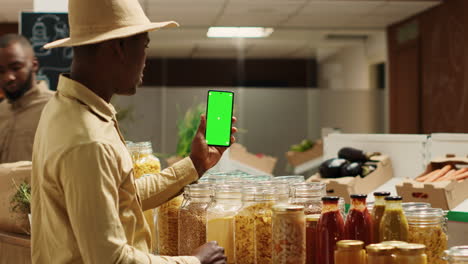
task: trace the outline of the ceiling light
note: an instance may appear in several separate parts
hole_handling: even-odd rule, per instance
[[[273,28],[255,27],[210,27],[207,33],[207,37],[214,38],[263,38],[267,37],[273,33]]]

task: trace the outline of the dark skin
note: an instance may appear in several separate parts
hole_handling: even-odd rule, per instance
[[[114,94],[123,95],[132,95],[136,93],[136,88],[142,83],[143,73],[146,57],[146,48],[150,40],[147,33],[143,33],[129,38],[110,40],[94,45],[75,48],[71,74],[72,79],[84,85],[108,103]],[[215,165],[220,159],[223,153],[228,148],[222,147],[207,146],[205,138],[206,117],[202,115],[199,127],[191,145],[191,152],[190,157],[199,176],[203,175],[206,171]],[[218,246],[216,242],[209,242],[194,251],[193,256],[197,257],[202,264],[221,264],[226,263],[226,259],[223,248]],[[232,126],[232,134],[238,132],[236,128]],[[231,143],[235,143],[235,137],[231,136]],[[237,122],[234,116],[232,122]]]
[[[39,65],[37,60],[31,48],[30,47],[26,47],[17,42],[13,42],[5,48],[0,48],[0,87],[4,92],[8,99],[12,101],[18,100],[25,92],[32,88],[33,84],[36,82],[36,72],[38,71]]]

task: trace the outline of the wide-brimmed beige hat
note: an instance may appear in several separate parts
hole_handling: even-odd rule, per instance
[[[69,0],[69,15],[70,37],[49,43],[43,47],[47,49],[59,47],[67,47],[84,45],[97,43],[112,39],[123,38],[146,32],[153,31],[165,27],[177,27],[178,23],[173,21],[159,22],[150,22],[144,13],[138,0]]]

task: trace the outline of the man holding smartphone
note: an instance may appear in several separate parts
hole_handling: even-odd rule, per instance
[[[146,56],[145,50],[149,42],[148,31],[170,26],[178,26],[174,21],[151,23],[143,12],[138,0],[69,0],[69,17],[71,37],[47,44],[44,48],[65,47],[74,47],[74,56],[71,73],[60,77],[56,95],[45,107],[37,130],[33,152],[32,187],[32,263],[153,263],[216,264],[227,263],[222,248],[215,242],[210,242],[197,249],[191,256],[174,257],[156,256],[149,253],[152,243],[149,228],[142,211],[158,206],[181,191],[184,186],[195,181],[219,161],[225,147],[208,146],[205,139],[206,118],[202,115],[199,128],[193,140],[191,155],[156,175],[134,179],[132,160],[121,135],[113,106],[109,102],[114,94],[133,95],[141,82]],[[232,133],[236,133],[236,128],[232,127]],[[236,140],[231,136],[231,143]]]

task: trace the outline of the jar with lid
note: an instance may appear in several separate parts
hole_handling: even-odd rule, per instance
[[[288,198],[290,198],[292,196],[290,191],[290,187],[294,184],[297,183],[301,183],[305,182],[305,180],[304,176],[300,175],[290,175],[288,176],[277,176],[273,178],[274,183],[275,182],[286,183],[288,184]]]
[[[308,183],[296,183],[291,186],[291,196],[290,203],[296,205],[300,205],[304,206],[305,210],[305,214],[308,215],[320,214],[322,208],[321,197],[323,197],[325,193],[326,184],[317,182],[312,182]]]
[[[445,253],[445,257],[444,257],[448,262],[448,264],[468,264],[468,245],[464,245],[466,246],[458,246],[452,247],[448,250]]]
[[[371,216],[367,209],[366,202],[367,194],[351,194],[351,207],[346,218],[345,225],[345,231],[344,238],[351,240],[358,240],[363,241],[365,246],[371,244],[372,238],[372,221]]]
[[[334,255],[335,263],[340,264],[366,264],[366,253],[363,248],[364,244],[362,241],[356,240],[342,240],[337,243],[337,248]]]
[[[402,203],[402,207],[404,212],[405,212],[412,209],[420,209],[431,208],[431,204],[430,203],[418,202],[404,202],[406,203]]]
[[[287,264],[291,263],[298,264],[304,264],[306,259],[305,245],[306,241],[305,234],[305,222],[304,207],[302,206],[288,205],[277,205],[273,207],[272,228],[272,244],[273,248],[272,261],[273,264]]]
[[[132,158],[133,162],[134,175],[135,179],[137,179],[147,174],[156,174],[160,173],[161,165],[159,159],[153,155],[152,142],[139,142],[135,143],[131,142],[127,142],[126,144]],[[157,231],[155,227],[154,213],[155,211],[154,209],[150,209],[143,212],[150,229],[152,240],[152,252],[158,252],[158,240]]]
[[[372,213],[371,213],[373,225],[373,230],[372,239],[373,243],[377,243],[380,242],[380,225],[385,209],[385,197],[390,196],[390,192],[375,192],[373,193],[375,200],[372,209]]]
[[[395,252],[395,247],[391,245],[379,244],[371,244],[366,247],[367,253],[367,264],[394,264],[394,257],[393,253]]]
[[[321,215],[318,224],[317,234],[318,245],[317,249],[318,255],[316,263],[325,264],[334,264],[334,252],[336,249],[336,243],[343,239],[344,231],[344,223],[343,218],[338,206],[339,197],[322,197],[323,206]]]
[[[242,205],[241,194],[241,187],[237,185],[220,184],[215,186],[215,195],[213,200],[207,209],[207,241],[217,241],[219,245],[224,248],[228,264],[232,264],[236,263],[235,259],[234,228],[234,217]]]
[[[206,243],[206,211],[213,197],[213,186],[210,184],[191,184],[193,185],[186,186],[184,192],[184,200],[179,210],[178,231],[178,254],[183,256],[190,255],[194,250],[205,243]]]
[[[240,263],[251,264],[255,263],[255,253],[254,249],[255,243],[255,231],[254,233],[255,223],[256,198],[257,190],[260,192],[263,191],[254,186],[247,185],[242,188],[242,205],[234,218],[234,231],[235,251],[235,255],[236,263]]]
[[[429,264],[440,264],[447,263],[442,259],[446,248],[447,250],[448,238],[444,227],[445,219],[444,212],[440,209],[425,208],[427,209],[415,209],[406,212],[409,228],[409,243],[425,244],[426,248],[426,253]]]
[[[425,253],[426,246],[419,244],[407,243],[409,244],[400,245],[396,248],[395,259],[395,263],[398,264],[427,264],[427,257]]]
[[[404,241],[408,241],[408,235],[409,229],[407,220],[402,208],[401,204],[402,198],[401,196],[388,196],[384,198],[386,202],[384,214],[383,214],[379,230],[380,234],[380,240],[383,241],[393,240]]]

